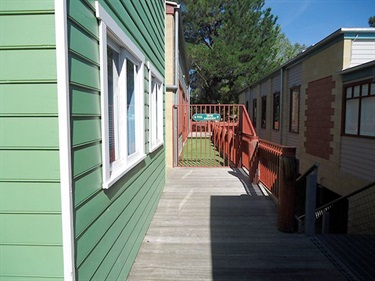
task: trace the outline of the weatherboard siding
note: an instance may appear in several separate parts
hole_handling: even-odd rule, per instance
[[[62,228],[61,215],[58,130],[56,58],[54,6],[54,0],[38,1],[1,1],[0,6],[0,156],[0,227],[1,231],[0,242],[0,280],[63,280]]]
[[[374,140],[370,139],[354,137],[342,136],[341,139],[341,147],[340,164],[342,172],[348,173],[362,179],[370,181],[375,181],[374,169],[375,157],[375,153]]]
[[[280,74],[277,75],[271,78],[272,88],[272,93],[279,92],[281,92],[281,79]]]
[[[159,148],[131,170],[107,190],[102,190],[102,158],[100,81],[99,44],[99,30],[98,21],[95,15],[95,1],[70,1],[68,6],[69,50],[69,60],[71,64],[70,81],[71,96],[72,168],[75,211],[75,227],[77,280],[125,280],[149,225],[165,182],[165,154],[164,147]],[[100,1],[101,5],[145,55],[147,61],[157,68],[160,73],[164,73],[164,1]],[[144,69],[145,151],[148,152],[148,109],[148,69]]]
[[[285,135],[284,136],[284,144],[288,146],[292,146],[297,148],[296,152],[299,159],[300,151],[300,135],[302,131],[302,126],[301,117],[303,113],[301,109],[301,105],[304,100],[302,94],[304,89],[300,89],[300,110],[299,129],[299,133],[295,133],[289,132],[290,126],[290,94],[291,88],[301,85],[302,81],[302,64],[300,63],[287,70],[288,88],[286,93],[284,93],[284,111],[283,109],[284,114],[283,119],[285,123],[284,124]]]
[[[370,61],[375,59],[375,42],[372,40],[354,40],[352,41],[351,60],[350,67],[353,67]]]

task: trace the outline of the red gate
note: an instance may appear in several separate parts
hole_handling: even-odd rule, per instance
[[[243,105],[233,105],[197,104],[195,105],[178,105],[174,107],[176,114],[174,114],[174,134],[175,138],[174,145],[176,158],[174,162],[174,166],[185,167],[210,167],[233,166],[243,166],[242,161],[249,162],[249,151],[252,150],[250,155],[254,155],[255,145],[252,146],[251,141],[257,140],[255,132],[245,109]],[[245,167],[250,164],[246,163]]]

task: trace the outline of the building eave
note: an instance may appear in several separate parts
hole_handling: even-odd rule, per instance
[[[371,67],[375,67],[375,60],[370,61],[356,66],[344,69],[338,73],[342,75],[347,74],[354,72]]]
[[[324,48],[336,40],[345,39],[349,39],[354,40],[361,35],[361,39],[375,39],[375,28],[340,28],[323,39],[317,43],[311,46],[283,64],[279,67],[273,70],[262,78],[251,84],[246,88],[241,90],[240,93],[244,91],[248,88],[252,87],[271,77],[275,76],[279,73],[281,69],[286,69],[290,68],[299,63],[308,57],[315,53]]]

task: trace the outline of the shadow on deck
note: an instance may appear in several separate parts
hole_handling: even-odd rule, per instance
[[[255,186],[245,184],[247,181],[240,171],[227,168],[176,168],[171,171],[155,215],[127,280],[279,280],[347,280],[341,273],[317,247],[312,240],[303,235],[282,233],[276,228],[277,212],[274,202]]]

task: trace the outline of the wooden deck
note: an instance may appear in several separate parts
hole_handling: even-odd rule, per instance
[[[240,171],[227,168],[176,168],[170,171],[167,184],[146,237],[127,280],[135,281],[158,280],[275,280],[279,281],[288,280],[332,280],[336,281],[347,280],[315,245],[312,240],[301,234],[289,234],[278,231],[276,207],[271,198],[266,196],[256,187],[243,185],[247,180]]]

